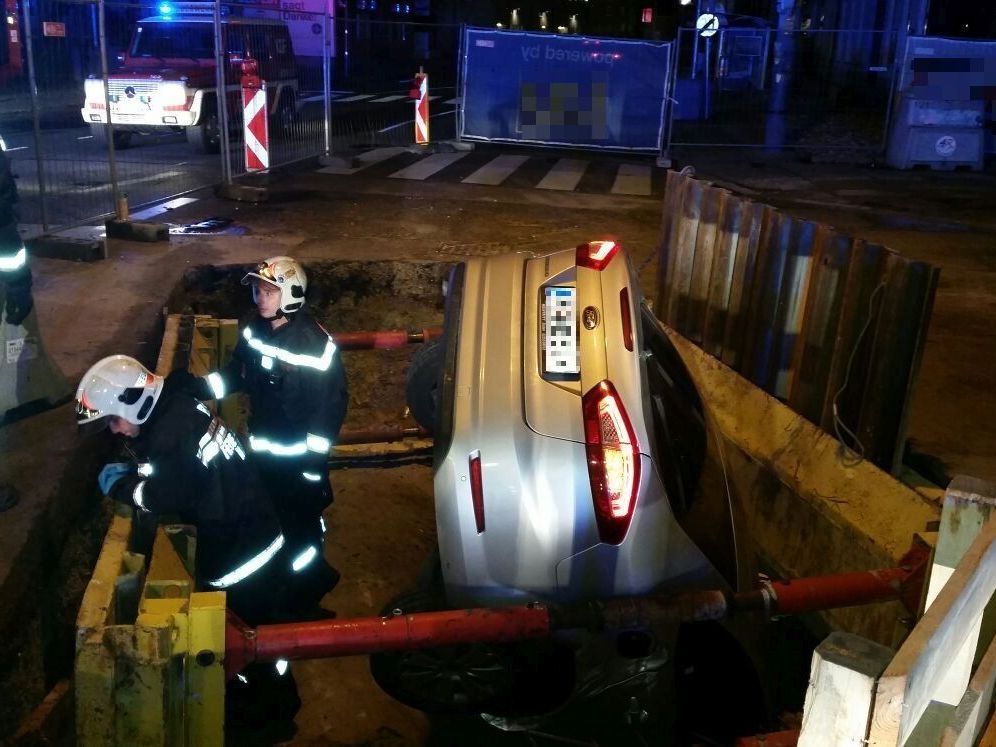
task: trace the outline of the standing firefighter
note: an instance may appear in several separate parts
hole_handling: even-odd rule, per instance
[[[340,574],[325,561],[323,550],[324,523],[322,512],[333,501],[327,466],[329,451],[345,417],[348,400],[345,376],[333,339],[304,307],[307,278],[302,266],[289,256],[267,258],[242,278],[243,285],[250,285],[257,311],[243,328],[231,361],[225,367],[196,381],[186,373],[175,373],[170,377],[202,398],[219,398],[236,391],[247,392],[250,400],[249,445],[272,497],[287,541],[293,593],[300,617],[323,616],[318,602],[337,582]]]
[[[197,530],[196,583],[200,589],[226,592],[227,607],[251,625],[285,621],[283,594],[286,578],[283,550],[286,541],[267,493],[238,436],[196,398],[180,392],[164,392],[163,379],[151,373],[136,360],[120,354],[101,359],[86,372],[78,388],[76,398],[77,423],[83,433],[105,429],[127,438],[128,460],[105,465],[97,478],[103,493],[147,516],[174,515]],[[241,716],[289,724],[300,703],[294,681],[284,662],[277,668],[262,665],[251,668],[236,681],[228,703],[241,709]]]

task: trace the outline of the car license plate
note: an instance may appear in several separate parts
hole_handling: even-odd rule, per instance
[[[577,342],[576,289],[572,287],[550,286],[544,288],[544,301],[542,319],[542,330],[544,361],[544,373],[577,375],[580,371],[580,362]]]

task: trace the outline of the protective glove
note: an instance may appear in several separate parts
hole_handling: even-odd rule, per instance
[[[5,312],[6,323],[15,326],[20,325],[28,315],[33,307],[33,300],[31,292],[31,282],[29,274],[26,283],[23,279],[16,281],[8,282],[6,291]]]
[[[115,484],[124,477],[133,472],[133,468],[130,464],[118,462],[105,465],[100,472],[97,479],[99,487],[104,495],[110,495]]]

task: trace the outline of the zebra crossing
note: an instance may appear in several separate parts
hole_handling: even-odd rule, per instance
[[[587,158],[499,153],[484,149],[426,154],[414,152],[408,147],[393,146],[376,148],[364,152],[347,161],[317,169],[318,173],[342,176],[362,175],[366,177],[416,181],[457,182],[470,185],[498,186],[539,189],[554,192],[575,192],[635,196],[658,196],[663,194],[666,170],[655,166],[652,161],[637,162],[626,157],[599,157]]]

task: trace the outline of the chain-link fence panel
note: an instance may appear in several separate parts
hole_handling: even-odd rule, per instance
[[[894,72],[892,66],[884,63],[894,45],[894,33],[863,30],[780,31],[776,29],[724,27],[707,37],[694,28],[678,30],[677,66],[672,107],[671,145],[725,145],[836,150],[882,151],[884,146]]]

